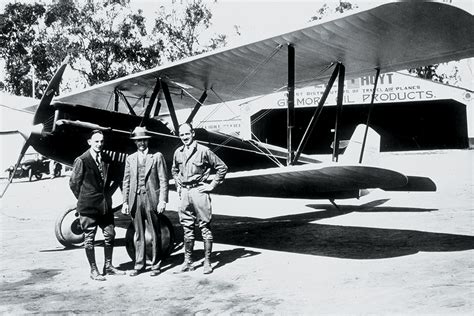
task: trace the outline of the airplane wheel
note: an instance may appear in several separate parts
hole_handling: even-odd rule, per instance
[[[63,212],[57,219],[55,225],[55,234],[58,241],[67,248],[72,247],[77,247],[82,246],[84,241],[84,237],[82,229],[80,225],[79,215],[76,211],[75,206]]]
[[[36,179],[39,180],[42,178],[42,174],[40,173],[36,173],[38,174],[35,174]]]
[[[161,249],[158,249],[158,256],[162,259],[168,257],[171,253],[174,247],[174,241],[175,239],[173,226],[170,220],[163,214],[158,215],[159,220],[158,220],[160,228],[161,234]],[[127,228],[125,239],[126,241],[126,249],[128,254],[132,260],[135,260],[135,249],[133,240],[134,238],[135,230],[132,221]],[[147,262],[151,260],[152,254],[152,248],[151,235],[147,224],[145,233],[146,251]]]

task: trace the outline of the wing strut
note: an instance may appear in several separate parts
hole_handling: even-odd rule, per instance
[[[179,125],[176,114],[175,110],[171,97],[167,83],[161,79],[160,78],[162,88],[165,98],[169,111],[173,124],[175,131],[176,135],[177,134],[179,129]]]
[[[114,90],[114,112],[118,112],[119,108],[119,105],[120,97],[116,88]]]
[[[376,90],[377,88],[378,80],[380,73],[380,69],[378,66],[376,69],[376,74],[373,91],[372,93],[371,102],[369,106],[369,108],[364,135],[360,154],[359,163],[362,163],[363,157],[368,131],[370,120],[371,114],[374,106],[374,102]]]
[[[156,82],[153,91],[151,95],[147,106],[144,113],[140,126],[144,126],[146,121],[147,120],[148,120],[153,106],[156,98],[161,88],[161,79],[157,77]]]
[[[125,96],[119,89],[115,89],[115,93],[117,93],[124,101],[128,109],[130,114],[134,116],[136,116],[136,114],[133,109],[133,108],[130,104]]]
[[[293,159],[294,155],[292,141],[292,129],[294,128],[295,116],[294,102],[295,92],[295,49],[293,45],[289,44],[288,47],[288,80],[287,89],[288,93],[287,98],[288,98],[287,121],[287,146],[288,150],[287,161],[287,165],[293,165],[296,160]]]
[[[204,91],[200,98],[193,109],[186,121],[186,123],[191,123],[203,103],[207,97],[207,92],[205,89]]]
[[[161,108],[161,103],[159,99],[158,98],[154,112],[154,117],[158,116]]]
[[[335,162],[339,161],[338,160],[339,148],[339,132],[338,134],[339,121],[342,113],[343,99],[344,86],[345,72],[345,68],[343,64],[339,63],[340,67],[339,68],[338,83],[337,106],[335,125],[334,132],[334,142],[332,160]]]
[[[329,80],[325,90],[314,113],[300,142],[294,158],[294,163],[296,163],[305,147],[310,136],[318,120],[323,108],[323,106],[333,85],[336,78],[339,72],[340,64],[338,63],[335,68]]]

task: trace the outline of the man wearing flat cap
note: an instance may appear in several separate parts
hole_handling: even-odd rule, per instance
[[[133,132],[131,138],[135,143],[138,151],[127,157],[123,182],[123,194],[124,202],[122,208],[122,213],[131,215],[135,231],[134,239],[135,253],[135,260],[134,269],[131,271],[130,276],[135,276],[145,271],[146,259],[146,249],[145,230],[147,226],[152,239],[151,276],[155,276],[160,274],[160,260],[158,256],[158,248],[161,244],[159,237],[158,216],[165,210],[168,199],[168,181],[166,163],[163,156],[160,152],[152,153],[149,152],[148,143],[150,137],[144,127],[136,127]]]

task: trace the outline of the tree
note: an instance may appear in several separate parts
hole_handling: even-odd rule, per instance
[[[148,38],[145,23],[145,19],[141,10],[133,12],[129,5],[129,1],[113,1],[109,0],[80,2],[69,0],[62,0],[52,5],[46,15],[45,22],[46,27],[41,34],[45,42],[42,46],[45,52],[51,52],[57,61],[61,60],[63,55],[68,55],[73,58],[71,64],[72,68],[80,73],[87,81],[88,86],[117,78],[128,74],[159,65],[161,58],[160,51],[164,48],[161,42],[151,43]],[[54,52],[59,47],[60,54]]]
[[[132,12],[128,4],[128,0],[115,1],[107,0],[82,2],[73,0],[59,0],[46,7],[40,4],[25,4],[19,3],[7,4],[5,11],[6,20],[1,23],[1,40],[0,57],[6,61],[6,79],[4,84],[10,92],[19,95],[31,95],[32,83],[29,74],[33,67],[39,88],[36,92],[37,97],[41,96],[41,91],[47,84],[55,70],[66,56],[71,57],[70,66],[81,74],[89,85],[117,78],[126,74],[158,65],[160,61],[160,52],[163,48],[161,43],[151,43],[147,37],[144,18],[141,11]]]
[[[317,12],[317,14],[310,18],[310,22],[320,20],[332,13],[341,13],[358,8],[358,6],[349,2],[345,1],[339,1],[339,3],[332,11],[331,8],[326,4],[324,4]]]
[[[10,3],[6,5],[5,14],[1,16],[0,31],[0,57],[5,63],[5,82],[0,82],[0,86],[17,95],[31,95],[32,91],[31,73],[34,68],[36,89],[35,94],[40,97],[49,80],[66,55],[70,57],[70,65],[83,79],[84,86],[115,79],[124,75],[158,66],[163,58],[174,60],[220,47],[226,45],[226,36],[221,34],[211,37],[208,44],[201,46],[200,37],[209,28],[212,15],[210,11],[202,1],[187,1],[182,11],[169,14],[162,8],[151,33],[147,28],[145,17],[141,10],[132,10],[128,0],[105,0],[91,1],[69,0],[58,0],[47,6],[40,4]]]
[[[457,85],[462,81],[459,74],[459,61],[453,61],[451,62],[431,65],[408,69],[408,72],[414,74],[418,77],[431,80],[437,82],[448,84]]]
[[[4,14],[2,16],[2,23],[0,23],[0,56],[5,62],[5,81],[0,84],[16,95],[32,95],[32,80],[30,75],[32,58],[41,20],[45,13],[45,7],[40,4],[11,3],[6,5]]]
[[[226,45],[226,35],[218,34],[211,38],[207,44],[202,44],[200,40],[204,33],[211,26],[212,13],[202,0],[185,1],[184,9],[180,12],[174,9],[170,12],[165,7],[161,7],[158,18],[155,21],[155,26],[153,31],[155,37],[166,43],[165,56],[169,61],[173,61],[212,50]]]

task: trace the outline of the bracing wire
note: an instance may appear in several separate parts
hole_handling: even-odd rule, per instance
[[[265,111],[251,121],[251,125],[255,124],[269,114],[273,109],[266,109]],[[336,63],[332,62],[320,71],[318,72],[317,76],[310,80],[309,81],[315,80],[316,77],[328,71],[328,70]],[[278,92],[286,88],[286,86],[282,86],[274,92]]]
[[[233,96],[237,90],[238,91],[242,87],[259,71],[261,67],[267,64],[279,51],[283,46],[283,44],[278,44],[273,50],[267,57],[253,68],[251,72],[249,72],[245,78],[232,90],[231,95]]]
[[[282,165],[278,160],[268,148],[264,147],[262,148],[266,149],[267,154],[259,147],[256,145],[251,141],[248,143],[250,143],[271,160],[278,166],[281,167],[283,167],[283,163]],[[251,132],[252,136],[260,143],[262,143],[258,138],[253,132]]]
[[[111,105],[112,96],[115,94],[111,93],[109,97],[109,99],[105,108],[105,110],[109,110],[109,106]]]
[[[283,46],[283,44],[278,44],[272,51],[269,55],[254,67],[252,69],[240,82],[237,86],[236,85],[229,95],[232,100],[236,92],[240,90],[255,74],[275,56],[280,50]],[[218,97],[221,102],[221,104],[208,114],[203,121],[206,121],[219,110],[222,105],[224,105],[230,109],[226,102],[216,93],[211,86],[211,91]]]

